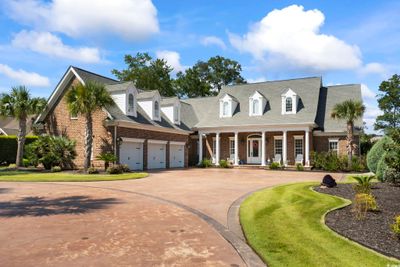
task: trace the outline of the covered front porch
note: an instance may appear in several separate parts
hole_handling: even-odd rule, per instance
[[[221,160],[227,160],[235,166],[244,165],[255,165],[266,166],[273,162],[277,162],[284,166],[295,165],[299,163],[306,167],[310,166],[310,150],[312,150],[312,141],[311,130],[308,128],[278,129],[258,130],[237,130],[199,131],[198,154],[199,162],[205,158],[212,159],[213,163],[218,166]]]

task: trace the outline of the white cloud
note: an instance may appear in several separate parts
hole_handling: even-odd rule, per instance
[[[370,100],[374,100],[376,97],[376,93],[371,90],[366,84],[361,84],[361,90],[362,96],[364,100],[365,101]]]
[[[101,61],[99,49],[95,48],[87,47],[72,47],[64,44],[60,38],[48,32],[44,32],[26,31],[24,30],[16,34],[11,44],[16,47],[29,49],[36,52],[47,55],[89,63],[96,63]]]
[[[163,50],[158,50],[160,51],[156,51],[156,57],[160,59],[164,59],[170,67],[171,66],[174,70],[173,72],[176,73],[180,71],[182,71],[186,68],[180,63],[180,55],[179,53],[175,51]]]
[[[126,39],[133,40],[138,40],[146,38],[155,33],[159,32],[159,28],[157,16],[157,11],[151,0],[120,0],[104,1],[82,0],[53,0],[49,2],[40,0],[12,0],[8,2],[9,15],[16,21],[30,25],[32,25],[41,30],[61,32],[73,37],[93,35],[101,35],[105,33],[109,33],[121,36]]]
[[[7,65],[3,64],[0,64],[0,73],[6,76],[11,79],[16,81],[24,85],[29,86],[49,86],[50,84],[49,79],[34,72],[28,72],[24,70],[20,69],[17,70],[13,69]]]
[[[379,63],[375,62],[371,62],[373,63],[369,63],[360,68],[359,72],[363,75],[374,74],[379,74],[383,76],[386,76],[388,71],[387,72],[387,68],[383,65]]]
[[[268,80],[266,78],[262,76],[263,77],[252,78],[248,78],[247,81],[249,83],[253,83],[264,82]]]
[[[321,71],[344,69],[356,69],[362,66],[361,54],[360,50],[357,46],[348,44],[332,35],[321,34],[319,31],[323,24],[325,19],[324,14],[317,9],[305,11],[303,6],[293,5],[280,10],[276,9],[267,14],[261,21],[252,25],[248,33],[242,36],[235,34],[229,33],[229,39],[231,44],[240,51],[250,53],[256,60],[265,61],[269,63],[284,65],[299,69],[309,69]]]
[[[215,45],[220,47],[220,48],[225,50],[226,48],[226,46],[224,42],[221,38],[214,36],[206,36],[201,39],[201,43],[205,46]]]

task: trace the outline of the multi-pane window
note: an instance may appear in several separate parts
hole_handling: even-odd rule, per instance
[[[234,139],[230,139],[229,144],[230,144],[229,149],[230,154],[230,158],[234,158],[235,152],[235,141]]]
[[[228,101],[224,101],[223,104],[223,116],[229,116],[229,105]]]
[[[301,138],[296,138],[295,141],[295,156],[297,159],[297,155],[303,155],[303,139]]]
[[[259,114],[259,100],[257,99],[253,99],[252,104],[252,114],[255,115]]]
[[[274,149],[275,155],[280,154],[278,155],[282,155],[283,150],[282,146],[283,142],[282,144],[282,139],[275,139],[274,142]]]
[[[133,94],[129,94],[128,101],[128,110],[129,112],[133,112],[134,108],[134,98]]]
[[[286,100],[286,112],[292,112],[292,108],[293,102],[292,104],[292,99],[291,97],[287,97]]]
[[[331,152],[338,153],[338,140],[329,140],[329,151]]]

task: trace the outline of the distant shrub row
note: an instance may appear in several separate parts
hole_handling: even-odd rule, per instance
[[[17,149],[17,136],[6,136],[0,135],[0,165],[5,165],[14,164],[16,159]],[[37,140],[39,138],[36,136],[26,136],[25,146],[30,144]]]

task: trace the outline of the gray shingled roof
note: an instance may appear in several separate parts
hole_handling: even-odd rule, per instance
[[[179,101],[179,98],[177,97],[163,97],[161,100],[161,106],[166,106],[175,104],[176,101]]]
[[[214,96],[210,96],[212,97],[204,97],[185,99],[181,100],[181,103],[185,103],[187,106],[187,111],[194,115],[192,118],[186,118],[188,119],[188,123],[193,127],[206,117],[209,111],[209,107],[210,103],[214,103],[217,98]],[[181,117],[183,113],[183,111],[182,110],[181,113]]]
[[[137,99],[140,100],[144,100],[153,98],[158,92],[157,90],[153,90],[149,91],[140,90],[137,92],[139,92],[137,96]]]
[[[71,66],[83,80],[84,82],[89,81],[89,80],[107,85],[121,83],[121,82],[114,79],[109,78],[92,72],[73,66]]]
[[[132,84],[134,83],[130,81],[128,82],[122,82],[114,84],[106,85],[107,90],[111,92],[114,91],[122,91],[126,90],[129,86],[135,86]]]

